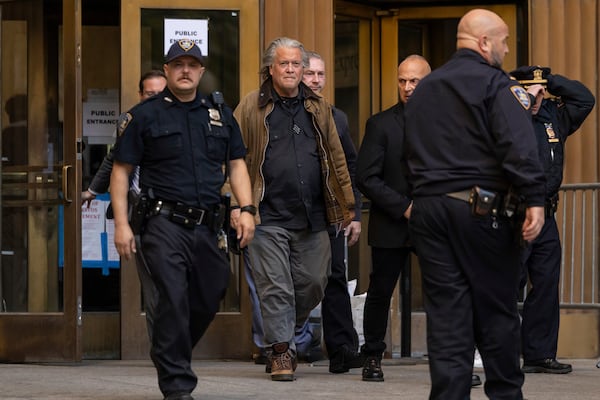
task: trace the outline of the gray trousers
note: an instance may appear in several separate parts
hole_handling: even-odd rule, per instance
[[[331,250],[327,231],[314,232],[306,231],[291,231],[280,227],[257,225],[253,241],[249,245],[253,274],[263,317],[264,342],[268,347],[275,343],[288,342],[291,349],[295,351],[294,335],[296,327],[301,327],[307,319],[311,311],[322,300],[330,271]]]

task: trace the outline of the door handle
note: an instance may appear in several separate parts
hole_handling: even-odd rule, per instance
[[[70,165],[64,165],[62,168],[62,190],[64,197],[65,204],[66,203],[72,203],[72,198],[71,200],[68,196],[68,171],[73,167]]]

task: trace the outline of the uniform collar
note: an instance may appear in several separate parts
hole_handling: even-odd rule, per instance
[[[157,97],[161,99],[162,102],[172,106],[172,105],[181,104],[182,102],[176,98],[170,90],[166,87]],[[191,103],[190,108],[194,108],[199,106],[203,106],[208,107],[212,106],[212,103],[208,101],[208,99],[197,90],[195,99]]]

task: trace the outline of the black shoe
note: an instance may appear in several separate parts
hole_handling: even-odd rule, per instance
[[[344,345],[337,350],[333,352],[329,362],[329,372],[334,373],[344,373],[348,371],[353,368],[361,368],[364,364],[365,358],[358,352],[349,349]]]
[[[552,358],[546,359],[529,361],[525,361],[521,371],[524,373],[545,373],[560,374],[564,374],[572,372],[572,366],[569,364],[559,363],[556,359]]]
[[[475,374],[472,375],[471,387],[481,386],[482,382],[479,376]]]
[[[363,368],[362,375],[362,380],[365,381],[380,382],[384,381],[384,375],[382,371],[381,364],[381,359],[377,357],[370,356],[366,358]]]
[[[164,400],[194,400],[192,396],[189,393],[185,392],[176,392],[178,393],[173,393],[165,397]]]

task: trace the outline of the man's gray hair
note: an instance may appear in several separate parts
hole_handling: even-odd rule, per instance
[[[262,66],[260,72],[263,80],[267,80],[270,76],[269,69],[273,64],[275,60],[276,50],[280,48],[296,48],[300,49],[302,56],[302,63],[304,68],[309,67],[309,59],[306,51],[302,43],[294,39],[289,38],[285,37],[281,37],[272,41],[267,48],[264,53],[262,60]]]

